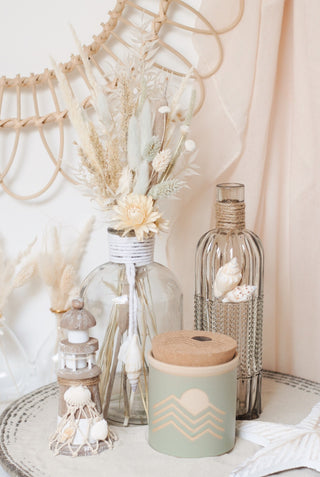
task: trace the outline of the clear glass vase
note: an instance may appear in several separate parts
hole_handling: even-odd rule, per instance
[[[65,338],[65,334],[60,326],[60,322],[63,315],[67,310],[58,310],[50,309],[51,327],[50,325],[49,331],[45,339],[41,345],[35,359],[35,363],[36,377],[38,386],[46,385],[55,381],[57,377],[56,373],[58,368],[59,352],[59,344],[61,340]]]
[[[5,322],[5,318],[1,316],[0,319],[0,404],[6,404],[16,399],[28,391],[29,380],[32,374],[32,368],[30,363],[23,348],[15,334]]]
[[[102,371],[100,379],[100,392],[104,417],[118,425],[147,424],[148,394],[148,372],[147,355],[151,347],[151,339],[159,333],[182,328],[182,294],[173,274],[169,269],[153,260],[154,236],[142,242],[138,242],[135,236],[123,237],[121,233],[109,228],[108,232],[109,262],[98,267],[90,273],[81,285],[81,295],[84,299],[86,308],[94,315],[97,321],[95,336],[100,340],[100,348],[98,363]],[[124,344],[130,335],[132,327],[132,310],[135,306],[136,320],[136,333],[142,360],[142,367],[137,373],[138,382],[136,390],[130,385],[129,374],[121,358]],[[134,276],[133,283],[128,274],[130,266]]]
[[[263,250],[261,242],[257,235],[250,231],[245,229],[245,215],[244,188],[242,184],[227,183],[217,185],[216,227],[202,236],[197,246],[196,257],[195,300],[195,328],[223,333],[231,336],[237,340],[240,362],[238,370],[237,419],[252,419],[258,417],[261,412],[262,331],[263,319]]]

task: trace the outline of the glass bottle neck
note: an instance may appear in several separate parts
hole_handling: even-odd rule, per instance
[[[244,185],[237,183],[223,183],[217,185],[216,192],[217,192],[216,215],[216,225],[218,229],[227,230],[243,230],[245,227],[245,213],[244,190]]]

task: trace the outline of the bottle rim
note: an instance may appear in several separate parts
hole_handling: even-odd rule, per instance
[[[220,183],[215,186],[218,188],[230,188],[230,189],[239,187],[240,188],[244,188],[245,186],[244,184],[240,183]]]

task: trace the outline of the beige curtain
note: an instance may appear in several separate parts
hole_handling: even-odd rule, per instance
[[[246,183],[247,227],[255,231],[264,241],[265,255],[264,368],[293,374],[320,381],[320,288],[318,275],[320,262],[320,71],[320,0],[246,0],[243,18],[235,29],[221,36],[224,53],[222,68],[206,82],[206,102],[193,124],[194,137],[198,144],[198,160],[200,176],[192,178],[191,188],[176,206],[175,215],[176,219],[168,243],[169,263],[180,279],[184,294],[185,327],[190,329],[193,325],[194,256],[197,241],[203,233],[214,226],[215,184],[224,181],[233,181]],[[217,29],[237,7],[238,1],[203,0],[201,11]],[[196,36],[195,41],[200,57],[200,69],[208,69],[213,62],[214,44]]]

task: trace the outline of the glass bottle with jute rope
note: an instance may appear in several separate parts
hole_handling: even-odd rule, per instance
[[[49,384],[55,380],[58,367],[59,349],[59,344],[61,340],[65,338],[65,334],[60,325],[61,320],[63,316],[68,310],[66,309],[56,309],[50,308],[51,316],[50,316],[51,324],[49,331],[45,339],[41,345],[36,356],[35,362],[35,366],[37,378],[41,385]]]
[[[182,295],[174,276],[170,270],[162,265],[153,261],[154,245],[154,235],[148,237],[142,241],[138,240],[133,232],[125,236],[119,231],[108,228],[109,261],[93,270],[84,281],[81,288],[81,295],[84,299],[86,308],[97,318],[96,330],[101,346],[97,364],[101,367],[100,390],[104,417],[115,424],[126,425],[147,424],[148,396],[148,372],[147,355],[151,347],[151,341],[155,335],[167,331],[180,329],[182,324]]]
[[[238,371],[237,418],[242,419],[252,419],[258,417],[261,412],[262,331],[263,317],[263,250],[261,242],[257,235],[245,228],[245,216],[244,185],[235,183],[226,183],[217,185],[216,220],[216,228],[203,235],[198,243],[196,255],[195,300],[195,328],[199,330],[214,331],[232,336],[237,341],[240,360]]]

